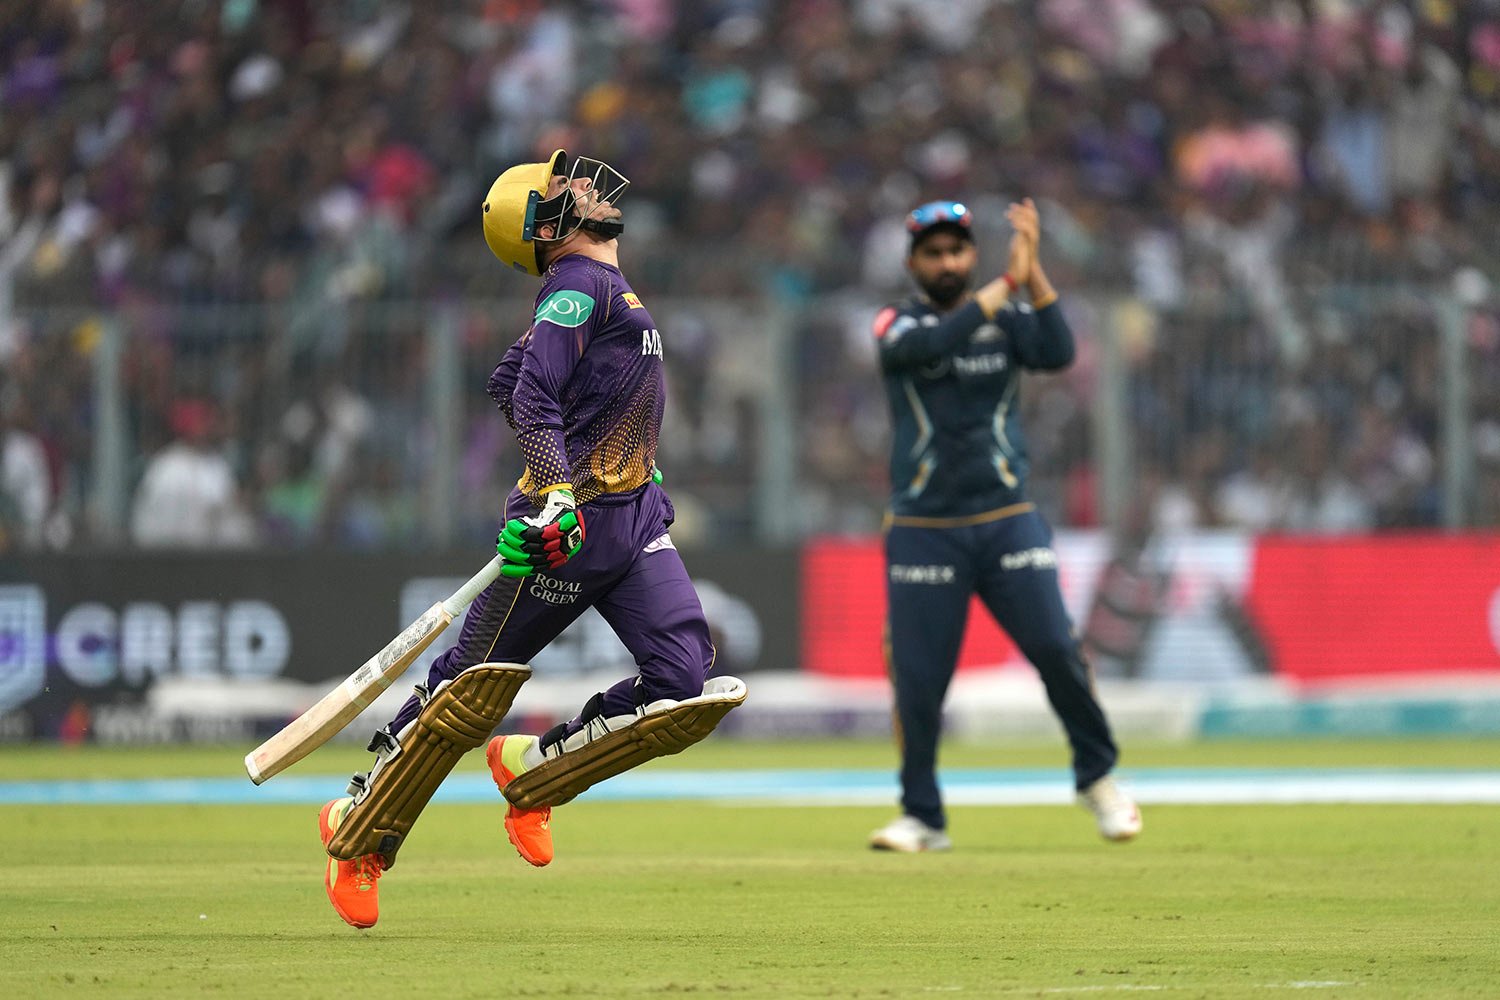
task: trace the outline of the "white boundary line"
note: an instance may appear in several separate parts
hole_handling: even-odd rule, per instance
[[[1120,775],[1121,785],[1143,805],[1448,804],[1500,804],[1500,772],[1390,771],[1309,773],[1305,771],[1258,771],[1186,774],[1181,772],[1153,773],[1147,769]],[[597,802],[695,801],[733,806],[764,805],[796,807],[887,806],[899,797],[895,776],[889,772],[765,771],[662,771],[624,774],[585,793],[581,800]],[[0,805],[79,803],[309,803],[325,800],[331,788],[343,787],[341,776],[289,776],[257,787],[242,779],[157,779],[149,780],[0,782]],[[1049,773],[956,772],[941,782],[948,804],[971,806],[1048,806],[1072,804],[1074,797],[1070,776],[1062,769]],[[452,775],[436,793],[435,802],[491,802],[496,795],[488,775]]]
[[[1121,779],[1121,785],[1143,805],[1372,804],[1500,804],[1500,773],[1467,774],[1435,773],[1431,774],[1312,775],[1267,775],[1154,779],[1143,777]],[[1061,805],[1073,803],[1074,792],[1065,780],[1054,785],[1014,784],[1001,781],[943,785],[944,799],[954,805]],[[809,806],[883,805],[891,800],[890,789],[867,787],[798,790],[794,780],[777,793],[733,794],[733,777],[720,775],[723,795],[746,803]]]

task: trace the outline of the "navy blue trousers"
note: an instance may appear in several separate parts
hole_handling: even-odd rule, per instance
[[[1069,739],[1076,788],[1084,788],[1113,769],[1118,755],[1106,718],[1093,689],[1092,675],[1062,600],[1051,530],[1042,515],[1029,508],[981,523],[938,527],[915,525],[898,518],[886,531],[888,615],[887,632],[889,668],[895,695],[901,762],[902,805],[904,812],[939,830],[947,825],[935,769],[944,701],[954,673],[972,595],[976,595],[1040,674],[1048,698]]]

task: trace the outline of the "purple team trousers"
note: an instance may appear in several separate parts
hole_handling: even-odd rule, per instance
[[[472,665],[488,662],[527,663],[589,607],[596,608],[636,660],[639,673],[602,691],[604,717],[633,713],[638,707],[665,698],[680,700],[700,695],[715,654],[701,604],[681,559],[666,533],[674,515],[670,500],[659,486],[649,483],[631,494],[608,495],[581,507],[586,537],[580,552],[558,570],[540,571],[517,581],[503,576],[481,593],[468,610],[457,641],[430,664],[427,682],[428,691]],[[403,705],[388,729],[397,734],[417,716],[421,705],[415,695]],[[506,518],[531,515],[536,510],[519,491],[513,491],[506,503]],[[567,736],[582,726],[579,717],[569,724]]]

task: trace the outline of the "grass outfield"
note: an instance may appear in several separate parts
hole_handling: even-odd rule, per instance
[[[430,808],[382,888],[381,924],[358,933],[336,919],[323,895],[314,806],[0,806],[8,864],[0,890],[0,996],[237,996],[633,997],[704,993],[748,997],[1010,995],[1149,991],[1181,996],[1258,997],[1308,989],[1320,996],[1495,996],[1500,975],[1500,819],[1492,806],[1149,807],[1142,840],[1127,846],[1104,845],[1077,808],[955,807],[950,822],[959,849],[948,855],[895,856],[865,851],[863,837],[893,809],[745,807],[699,803],[578,803],[555,814],[557,860],[544,871],[527,867],[504,840],[500,807],[437,803]],[[1500,767],[1500,741],[1239,743],[1127,748],[1129,766]],[[247,746],[215,750],[27,749],[0,750],[0,780],[235,775]],[[864,743],[762,745],[712,741],[658,767],[890,767],[890,748]],[[950,767],[1058,767],[1058,747],[951,747],[944,757]],[[298,765],[298,771],[335,774],[364,764],[366,754],[334,746]],[[461,767],[483,769],[474,754]]]

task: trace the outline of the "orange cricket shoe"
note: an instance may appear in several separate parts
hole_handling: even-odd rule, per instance
[[[553,844],[550,829],[550,806],[539,809],[521,809],[509,803],[504,823],[510,841],[522,858],[534,866],[543,867],[553,859]],[[486,758],[497,787],[503,791],[508,783],[525,770],[522,759],[524,752],[537,740],[534,736],[509,735],[492,738],[486,749]]]
[[[378,880],[386,867],[383,857],[376,852],[347,862],[330,856],[326,857],[325,886],[328,897],[338,915],[347,923],[359,929],[371,928],[378,920]],[[319,827],[322,843],[326,847],[353,804],[352,796],[331,800],[322,809],[319,816]]]

